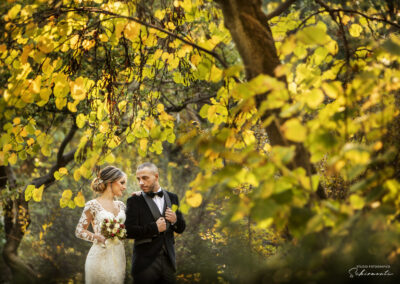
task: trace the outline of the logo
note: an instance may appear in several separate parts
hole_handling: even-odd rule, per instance
[[[395,274],[390,271],[390,265],[358,265],[354,267],[353,267],[348,270],[349,276],[350,278],[369,277],[379,276],[382,277],[389,277],[394,275]]]

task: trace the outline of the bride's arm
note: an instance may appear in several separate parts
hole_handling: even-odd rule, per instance
[[[77,237],[87,241],[93,242],[97,241],[102,243],[106,240],[103,236],[95,234],[89,231],[88,228],[93,219],[93,216],[90,211],[87,205],[86,205],[76,228],[75,234],[76,236]]]

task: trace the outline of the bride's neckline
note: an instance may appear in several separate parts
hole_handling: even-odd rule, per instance
[[[119,215],[121,210],[117,204],[118,212],[116,215],[112,212],[104,208],[104,206],[96,199],[94,199],[101,207],[104,211],[111,213],[114,217],[115,218]],[[115,201],[113,201],[113,202],[115,206]]]

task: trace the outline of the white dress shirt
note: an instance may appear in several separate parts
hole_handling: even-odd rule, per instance
[[[160,197],[157,194],[153,199],[153,200],[156,204],[159,210],[161,215],[163,214],[164,210],[164,196]],[[157,192],[160,192],[162,189],[161,188],[161,186]]]

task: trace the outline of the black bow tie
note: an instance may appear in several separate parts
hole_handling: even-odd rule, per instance
[[[163,197],[163,191],[160,191],[156,192],[148,192],[146,193],[149,197],[154,198],[156,196]]]

